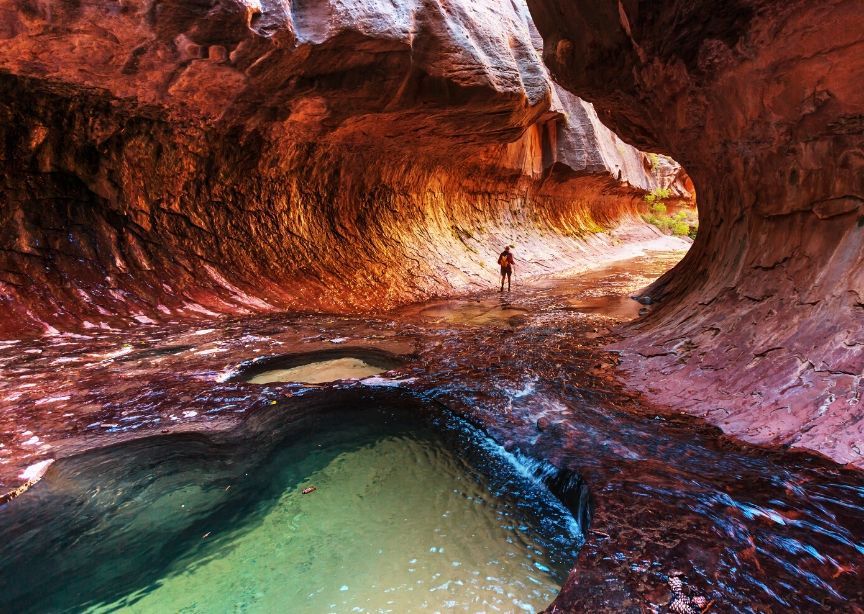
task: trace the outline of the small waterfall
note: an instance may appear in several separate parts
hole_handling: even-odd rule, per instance
[[[518,448],[507,449],[482,430],[460,417],[448,413],[450,417],[446,425],[470,438],[476,447],[499,459],[503,460],[513,469],[517,475],[552,493],[555,497],[573,518],[573,524],[570,528],[573,535],[583,540],[590,524],[591,516],[590,492],[587,485],[579,473],[571,469],[561,468],[546,460],[536,458]]]

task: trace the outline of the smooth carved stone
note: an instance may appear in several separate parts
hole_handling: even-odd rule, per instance
[[[653,239],[638,219],[644,191],[667,186],[680,201],[693,201],[690,180],[675,163],[652,169],[646,156],[604,127],[592,106],[554,84],[541,58],[542,43],[524,2],[376,2],[259,3],[251,1],[123,3],[96,0],[84,3],[12,3],[0,8],[0,139],[6,145],[0,182],[0,336],[135,325],[139,322],[290,309],[349,312],[388,308],[407,302],[489,287],[497,281],[496,258],[503,244],[517,244],[521,275],[585,266],[622,240]]]
[[[864,372],[861,310],[850,297],[861,296],[864,285],[864,252],[861,241],[864,158],[860,150],[864,136],[864,11],[856,0],[815,3],[798,0],[674,1],[666,2],[527,0],[544,42],[545,60],[560,84],[594,104],[600,118],[632,145],[668,154],[683,163],[699,196],[700,232],[685,260],[646,292],[659,302],[651,315],[635,323],[622,343],[623,368],[630,383],[648,393],[648,399],[712,419],[726,431],[757,444],[786,444],[815,450],[840,462],[864,466],[864,401],[860,382],[850,384],[844,376]],[[765,347],[784,347],[787,358],[751,362],[749,358]],[[666,339],[699,338],[698,349],[666,350]],[[711,410],[719,405],[729,409],[725,417]],[[692,399],[693,389],[701,390],[700,399]]]

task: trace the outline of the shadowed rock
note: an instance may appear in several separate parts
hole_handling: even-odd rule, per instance
[[[684,261],[649,290],[660,302],[651,318],[636,325],[623,347],[629,380],[657,401],[704,417],[747,441],[812,448],[842,463],[864,464],[861,375],[864,370],[864,256],[861,219],[864,214],[864,91],[859,85],[864,74],[864,13],[857,1],[817,3],[757,0],[652,3],[528,1],[543,38],[546,62],[563,85],[595,104],[600,117],[634,146],[668,153],[684,164],[699,193],[700,234]]]

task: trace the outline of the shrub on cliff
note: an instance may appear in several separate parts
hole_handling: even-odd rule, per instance
[[[672,194],[670,188],[658,187],[653,189],[644,196],[644,200],[650,204],[653,203],[658,203],[665,199],[669,198]]]
[[[678,236],[688,236],[691,238],[695,238],[698,228],[698,221],[686,210],[681,210],[674,214],[666,215],[667,209],[666,204],[660,203],[654,203],[651,207],[650,212],[642,216],[646,222],[653,225],[666,234],[672,234]]]

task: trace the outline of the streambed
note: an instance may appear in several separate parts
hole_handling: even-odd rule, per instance
[[[811,456],[741,445],[694,419],[669,415],[615,384],[614,357],[600,347],[610,328],[622,319],[627,300],[606,298],[633,294],[668,267],[679,255],[656,254],[589,274],[516,286],[510,295],[480,296],[467,300],[416,306],[371,318],[290,315],[220,320],[203,325],[149,325],[127,332],[105,331],[7,343],[0,346],[0,426],[4,439],[0,476],[6,489],[21,483],[17,475],[26,465],[152,434],[158,440],[233,432],[252,416],[283,415],[286,402],[298,413],[332,392],[399,390],[421,404],[461,416],[518,457],[539,459],[581,476],[591,493],[592,520],[571,575],[556,604],[578,611],[638,612],[653,608],[661,612],[669,601],[668,576],[679,572],[688,590],[714,601],[713,612],[840,611],[864,605],[861,562],[864,551],[864,476]],[[240,365],[279,356],[337,350],[381,351],[400,358],[400,366],[374,376],[319,385],[279,382],[255,384],[233,379]],[[3,515],[49,488],[60,469],[51,467],[42,483],[0,510]],[[557,498],[578,516],[581,504],[553,485]],[[495,313],[497,307],[507,317],[476,320],[476,313]],[[16,561],[13,549],[0,549],[0,562]],[[282,487],[268,501],[289,497],[297,491]],[[533,604],[531,589],[514,597]],[[302,502],[327,493],[317,491],[298,499]],[[132,599],[132,589],[111,599]],[[41,526],[62,526],[46,518]],[[194,531],[196,541],[208,531]]]

